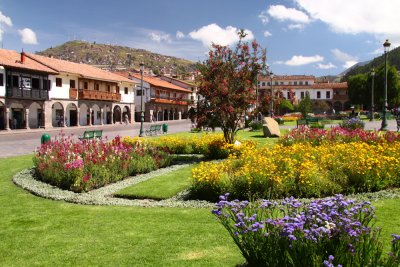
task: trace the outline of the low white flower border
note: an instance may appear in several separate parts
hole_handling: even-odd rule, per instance
[[[40,181],[33,178],[34,169],[26,169],[13,176],[13,182],[17,185],[35,195],[45,198],[56,200],[60,200],[73,203],[88,205],[130,206],[147,207],[168,207],[191,208],[212,208],[215,204],[206,201],[192,200],[184,201],[183,197],[188,193],[184,191],[169,199],[158,201],[146,199],[133,199],[135,200],[113,197],[113,194],[124,188],[150,179],[159,175],[171,172],[190,165],[191,164],[181,164],[159,169],[145,174],[129,177],[123,180],[86,193],[77,193],[59,188]]]

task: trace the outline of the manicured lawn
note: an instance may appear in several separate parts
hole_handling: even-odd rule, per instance
[[[18,171],[32,166],[31,156],[0,159],[0,226],[0,266],[30,266],[34,265],[45,266],[88,266],[92,265],[115,266],[231,266],[245,262],[238,250],[224,229],[214,218],[209,209],[150,208],[94,206],[86,206],[45,199],[35,196],[19,188],[12,183],[12,175]]]
[[[146,181],[126,188],[114,194],[119,197],[130,198],[135,198],[144,199],[146,198],[159,200],[164,199],[170,198],[174,196],[178,193],[186,189],[190,186],[191,182],[191,170],[198,164],[193,164],[187,167],[184,167],[175,171],[158,176]]]

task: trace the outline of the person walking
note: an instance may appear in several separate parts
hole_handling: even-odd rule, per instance
[[[124,119],[126,126],[129,122],[129,118],[127,114],[124,115]]]

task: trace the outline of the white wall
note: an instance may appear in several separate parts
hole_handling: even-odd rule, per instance
[[[78,76],[70,74],[66,74],[62,73],[58,75],[49,75],[49,79],[51,80],[51,89],[49,92],[49,98],[52,99],[52,98],[59,99],[69,99],[70,80],[73,79],[75,80],[75,87],[78,88]],[[62,78],[62,87],[57,87],[56,84],[56,78]]]
[[[4,96],[3,97],[6,95],[5,85],[6,87],[6,76],[4,67],[0,66],[0,74],[3,74],[3,86],[0,86],[0,96]]]
[[[134,103],[134,99],[136,98],[135,94],[136,92],[134,83],[129,83],[123,82],[118,86],[120,87],[121,101],[121,102],[126,103]],[[128,94],[125,94],[125,87],[129,88],[128,89]]]

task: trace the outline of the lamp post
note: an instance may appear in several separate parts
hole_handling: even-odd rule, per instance
[[[258,90],[260,81],[259,80],[259,73],[257,73],[256,80],[257,78],[256,89],[256,98],[255,107],[255,111],[257,111],[258,101]]]
[[[270,73],[270,87],[271,93],[270,108],[270,116],[272,119],[273,115],[273,107],[274,103],[273,90],[273,86],[272,82],[274,75],[271,71]]]
[[[374,81],[375,73],[374,69],[372,69],[371,74],[372,79],[371,94],[371,114],[370,121],[373,121],[374,119]]]
[[[143,80],[144,64],[142,61],[140,64],[141,82],[141,119],[140,132],[139,137],[143,137],[144,135],[144,118],[143,101],[143,92],[144,94],[143,85]]]
[[[384,102],[383,113],[383,117],[380,131],[386,131],[387,129],[387,121],[386,117],[387,109],[387,70],[387,54],[391,44],[390,43],[387,39],[383,45],[384,49],[385,67],[384,71],[385,71],[384,93]]]

